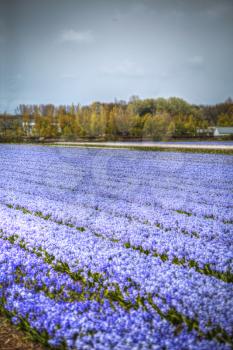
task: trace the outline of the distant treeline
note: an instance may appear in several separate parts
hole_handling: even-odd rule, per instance
[[[52,139],[62,139],[73,140],[82,138],[89,139],[102,139],[107,140],[128,139],[132,138],[143,139],[164,140],[174,138],[181,138],[202,137],[211,136],[211,127],[218,126],[233,126],[233,102],[230,98],[223,103],[212,105],[196,105],[190,104],[184,100],[176,97],[167,98],[143,99],[133,96],[128,102],[122,101],[116,101],[113,103],[107,103],[95,102],[87,106],[76,105],[66,106],[55,106],[51,104],[43,105],[20,105],[17,109],[15,115],[0,114],[0,140],[18,140],[33,139],[37,140]]]

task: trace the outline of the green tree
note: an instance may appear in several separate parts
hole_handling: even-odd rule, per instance
[[[232,127],[233,125],[233,113],[231,114],[220,114],[217,121],[218,126],[223,126],[228,127],[226,126]]]

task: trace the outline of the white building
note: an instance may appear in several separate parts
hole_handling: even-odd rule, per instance
[[[197,135],[200,136],[213,136],[214,132],[215,127],[214,129],[214,127],[210,127],[206,128],[197,128],[196,131]]]
[[[215,137],[224,136],[228,136],[233,135],[233,127],[216,127],[214,131],[214,135]]]
[[[26,132],[27,136],[32,136],[34,127],[35,127],[35,123],[36,124],[34,119],[31,119],[27,121],[23,121],[22,124],[23,130]]]

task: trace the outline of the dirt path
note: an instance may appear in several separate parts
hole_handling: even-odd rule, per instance
[[[32,341],[21,331],[16,328],[16,326],[11,325],[11,324],[5,317],[0,314],[0,350],[45,350],[45,348],[38,344]]]

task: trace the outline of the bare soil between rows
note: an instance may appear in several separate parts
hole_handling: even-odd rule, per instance
[[[45,348],[31,340],[31,339],[20,330],[18,330],[16,326],[12,325],[8,319],[4,316],[0,314],[0,350],[45,350]]]

